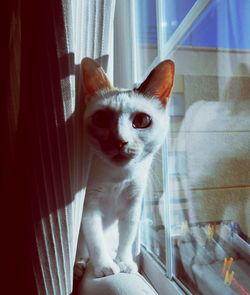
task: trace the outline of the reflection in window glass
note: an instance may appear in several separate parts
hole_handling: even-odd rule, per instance
[[[170,107],[170,130],[168,140],[168,192],[164,191],[161,172],[158,173],[158,183],[153,193],[146,196],[142,233],[143,233],[143,242],[147,249],[152,252],[165,267],[169,253],[166,253],[166,238],[171,234],[173,259],[172,272],[175,279],[180,281],[194,294],[220,295],[225,294],[250,294],[250,115],[250,36],[248,32],[249,18],[246,11],[250,11],[249,1],[221,0],[211,2],[190,28],[184,38],[180,40],[171,56],[164,57],[173,59],[176,64],[176,79]],[[195,1],[183,1],[189,4],[182,13],[181,1],[169,1],[180,5],[174,8],[179,16],[178,26],[188,9],[192,7]],[[166,213],[164,201],[170,205],[171,228],[165,227]],[[156,162],[153,171],[160,171],[161,155]],[[171,14],[165,14],[172,21]]]

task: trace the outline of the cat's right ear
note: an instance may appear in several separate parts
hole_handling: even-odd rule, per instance
[[[113,88],[105,73],[103,69],[100,65],[90,58],[84,58],[81,63],[82,78],[83,86],[83,93],[85,101],[86,102],[88,102],[92,96],[94,96],[98,91],[106,89],[109,90],[113,89]]]

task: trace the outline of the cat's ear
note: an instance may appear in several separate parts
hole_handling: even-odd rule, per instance
[[[113,88],[104,71],[102,67],[97,63],[93,60],[89,58],[84,58],[81,63],[82,78],[83,86],[83,93],[85,100],[86,101],[87,101],[94,95],[99,91],[101,90],[108,89],[106,90],[113,89]]]
[[[167,105],[168,100],[173,84],[174,80],[175,66],[173,61],[169,60],[165,60],[158,65],[154,68],[146,79],[138,88],[134,89],[134,91],[138,92],[148,97],[157,97],[161,102],[164,107]]]

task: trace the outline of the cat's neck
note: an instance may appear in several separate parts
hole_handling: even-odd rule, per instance
[[[107,162],[93,153],[92,158],[90,179],[94,180],[97,182],[117,183],[121,182],[132,181],[138,179],[147,179],[151,165],[152,161],[152,157],[151,155],[139,162],[133,163],[123,166],[119,166],[113,165]]]

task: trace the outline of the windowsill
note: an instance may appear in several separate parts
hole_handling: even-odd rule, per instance
[[[150,283],[157,292],[159,295],[163,295],[167,294],[172,295],[180,295],[185,294],[177,284],[173,281],[166,277],[166,276],[163,270],[151,256],[147,252],[143,247],[141,250],[140,261],[141,273]]]
[[[137,290],[137,294],[141,294],[176,295],[183,295],[185,294],[177,284],[173,281],[167,278],[163,270],[152,257],[148,254],[146,250],[142,248],[140,256],[140,274],[131,275],[122,273],[114,276],[110,276],[99,279],[95,278],[94,279],[92,267],[88,267],[81,282],[79,284],[73,294],[77,295],[86,294],[92,295],[103,294],[125,294],[129,295],[134,294],[135,286]]]
[[[125,273],[121,273],[100,278],[96,278],[94,275],[92,266],[89,264],[86,270],[82,279],[79,283],[75,288],[75,290],[72,295],[101,295],[105,294],[112,295],[131,295],[135,294],[135,289],[137,295],[157,295],[156,291],[148,281],[140,273],[130,274]]]

